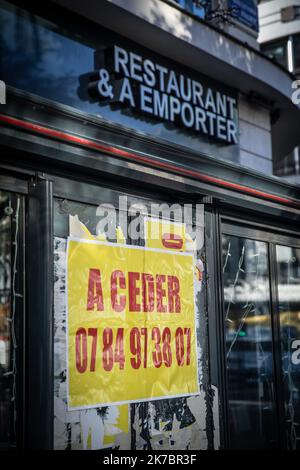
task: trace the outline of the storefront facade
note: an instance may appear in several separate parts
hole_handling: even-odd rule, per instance
[[[18,3],[0,2],[1,42],[1,78],[7,86],[6,103],[0,106],[1,142],[0,206],[1,280],[1,445],[5,447],[63,449],[139,449],[299,448],[300,380],[300,189],[272,176],[272,154],[285,156],[299,142],[297,126],[300,111],[289,98],[292,77],[252,49],[160,0],[144,2],[131,2],[127,9],[119,1],[103,1],[100,10],[93,1],[87,7],[66,1],[49,2],[48,8],[25,10]],[[120,386],[120,400],[90,402],[69,408],[70,372],[66,357],[70,311],[67,307],[69,237],[104,242],[99,227],[104,208],[108,225],[113,227],[105,242],[147,248],[145,233],[134,242],[124,229],[138,212],[143,221],[152,216],[153,205],[191,209],[184,225],[186,249],[198,270],[194,286],[195,343],[198,393],[172,393],[167,399],[151,400],[151,393],[141,399],[128,399],[130,386]],[[168,371],[168,354],[158,369]],[[184,373],[175,383],[181,390],[185,381]],[[174,224],[183,222],[173,213]],[[181,300],[188,304],[190,295]]]

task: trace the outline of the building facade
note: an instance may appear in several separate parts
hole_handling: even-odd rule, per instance
[[[262,52],[295,75],[299,79],[300,65],[300,2],[296,1],[282,0],[271,0],[273,1],[260,2],[259,6],[260,26],[260,33],[258,38]],[[274,174],[284,177],[288,181],[299,183],[300,179],[299,153],[299,149],[297,146],[294,150],[278,161],[274,162]]]
[[[149,449],[299,448],[300,382],[300,239],[299,234],[300,188],[273,175],[273,165],[300,144],[298,128],[300,109],[290,100],[294,76],[258,51],[256,2],[227,2],[222,6],[207,2],[192,3],[155,0],[49,1],[40,6],[0,0],[1,69],[0,78],[5,85],[0,107],[1,162],[0,185],[0,260],[0,372],[0,438],[2,447],[61,449]],[[88,256],[72,257],[72,243],[100,250],[108,273],[116,259],[143,266],[138,257],[154,252],[162,257],[156,264],[186,282],[180,301],[188,320],[196,321],[190,328],[181,327],[180,316],[163,318],[161,330],[145,313],[151,311],[151,284],[131,283],[131,312],[137,323],[126,338],[126,321],[119,316],[112,328],[96,329],[89,323],[102,321],[100,316],[84,316],[84,324],[76,330],[76,309],[103,311],[99,269],[91,264],[93,275],[89,278],[88,301],[80,297],[83,266]],[[180,313],[177,283],[162,287],[166,274],[156,274],[156,306],[157,312]],[[148,227],[156,223],[163,228],[165,215],[161,209],[176,204],[178,211],[172,210],[172,231],[154,245],[146,235]],[[127,288],[118,268],[118,283],[111,288],[116,313],[126,299],[116,291]],[[137,240],[127,228],[138,213],[141,228]],[[141,334],[145,340],[148,327],[152,335],[141,363]],[[184,260],[192,264],[193,277],[185,281]],[[148,373],[146,361],[150,358],[154,363]],[[125,346],[119,341],[125,328]],[[93,353],[101,342],[102,353]],[[147,265],[141,273],[145,283]],[[152,207],[160,208],[154,217]],[[180,217],[188,207],[186,219]]]

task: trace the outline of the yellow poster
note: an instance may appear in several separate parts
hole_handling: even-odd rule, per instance
[[[186,228],[184,223],[174,222],[167,220],[158,219],[154,218],[147,218],[145,217],[144,221],[145,241],[147,247],[156,248],[165,250],[186,251]]]
[[[145,401],[180,396],[199,394],[198,386],[194,297],[194,271],[192,255],[186,253],[102,242],[92,240],[69,238],[67,254],[67,279],[68,409],[80,409],[105,405]]]

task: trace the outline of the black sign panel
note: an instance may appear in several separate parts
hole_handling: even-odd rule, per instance
[[[106,102],[129,108],[134,113],[139,113],[160,121],[172,123],[177,126],[227,144],[236,145],[238,141],[238,122],[237,101],[236,94],[217,86],[215,82],[209,83],[207,78],[195,77],[185,71],[181,73],[173,68],[117,44],[102,51],[102,66],[92,75],[89,87],[89,92],[93,97]]]

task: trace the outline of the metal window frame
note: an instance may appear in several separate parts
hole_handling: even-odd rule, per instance
[[[217,208],[213,204],[205,210],[205,238],[206,262],[207,292],[208,325],[209,333],[209,350],[211,382],[218,390],[219,431],[220,435],[220,449],[224,449],[229,448],[229,435],[227,427],[228,420],[227,397],[225,357],[223,353],[225,350],[225,342],[223,318],[223,291],[220,287],[222,284],[222,279],[220,267],[221,263],[220,255],[221,253],[220,217]]]
[[[26,389],[26,420],[25,447],[32,449],[53,449],[53,404],[54,400],[53,385],[53,188],[52,181],[38,175],[29,181],[27,215],[27,318],[26,341],[27,348],[26,359],[27,378]]]
[[[18,395],[17,409],[19,418],[17,425],[17,449],[53,449],[53,337],[52,332],[53,324],[52,320],[53,272],[53,227],[52,206],[53,202],[52,181],[33,171],[23,170],[16,167],[7,169],[4,165],[0,177],[0,190],[22,195],[21,214],[20,212],[22,229],[19,234],[20,254],[17,269],[17,291],[24,296],[16,298],[17,315],[20,320],[18,326],[19,375],[17,379]]]
[[[277,267],[276,246],[281,245],[300,249],[300,234],[295,230],[287,228],[283,228],[276,225],[268,225],[245,218],[245,214],[240,218],[228,214],[228,212],[219,214],[219,249],[222,250],[222,235],[228,235],[260,241],[267,243],[268,251],[268,267],[270,283],[270,300],[271,316],[272,338],[273,362],[274,383],[275,387],[274,394],[276,402],[276,417],[278,424],[278,442],[281,449],[287,449],[287,443],[285,429],[284,404],[284,395],[281,362],[280,321],[280,313],[278,309],[278,294]],[[221,404],[224,416],[228,417],[228,384],[226,371],[225,346],[224,303],[223,294],[224,288],[222,276],[220,276],[219,291],[220,289],[220,310],[221,318],[219,322],[222,326],[220,337],[220,348],[223,359],[223,365],[221,360],[221,366],[223,370],[222,383],[222,388],[224,395]],[[230,448],[230,441],[229,422],[226,418],[225,427],[225,444],[226,448]],[[218,255],[219,261],[219,270],[221,274],[222,265],[221,250]]]

